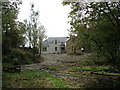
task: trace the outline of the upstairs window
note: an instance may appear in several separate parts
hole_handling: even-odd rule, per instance
[[[55,40],[55,44],[57,44],[57,40]]]

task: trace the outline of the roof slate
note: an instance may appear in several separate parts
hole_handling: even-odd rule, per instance
[[[67,38],[68,37],[49,37],[48,40],[48,42],[51,42],[56,40],[60,42],[66,42]]]
[[[42,46],[45,47],[49,47],[49,43],[54,41],[57,40],[58,42],[62,42],[65,43],[67,39],[67,37],[49,37],[48,39],[42,42]]]

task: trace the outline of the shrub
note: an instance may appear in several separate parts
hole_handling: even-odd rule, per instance
[[[12,58],[11,62],[15,65],[25,64],[29,64],[32,63],[32,58],[33,60],[32,55],[30,52],[17,48],[15,48],[10,51],[12,51],[10,55],[11,60]]]
[[[2,62],[9,62],[7,63],[11,62],[11,60],[9,56],[7,55],[5,56],[4,54],[2,57]]]

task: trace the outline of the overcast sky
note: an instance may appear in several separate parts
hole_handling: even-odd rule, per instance
[[[23,20],[28,18],[29,17],[30,7],[30,2],[33,2],[35,4],[35,8],[37,11],[38,9],[40,13],[39,20],[45,27],[47,31],[47,36],[50,37],[64,37],[68,36],[68,31],[66,30],[70,28],[70,26],[71,25],[67,24],[69,20],[67,17],[69,12],[70,12],[70,7],[68,6],[64,6],[60,3],[62,3],[62,0],[22,0],[23,3],[22,4],[20,7],[20,9],[21,7],[20,12],[18,16],[18,20],[20,21],[24,21]]]

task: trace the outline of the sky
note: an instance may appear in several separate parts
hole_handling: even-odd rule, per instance
[[[69,13],[71,9],[70,10],[70,6],[63,6],[62,3],[63,0],[22,0],[22,6],[21,4],[20,9],[18,17],[18,21],[21,21],[21,23],[24,19],[28,19],[29,18],[30,10],[30,2],[33,2],[35,5],[35,10],[39,10],[39,20],[41,23],[46,29],[46,35],[49,37],[64,37],[68,36],[68,31],[66,30],[70,28],[70,25],[68,23],[69,19],[67,18],[68,14]]]

